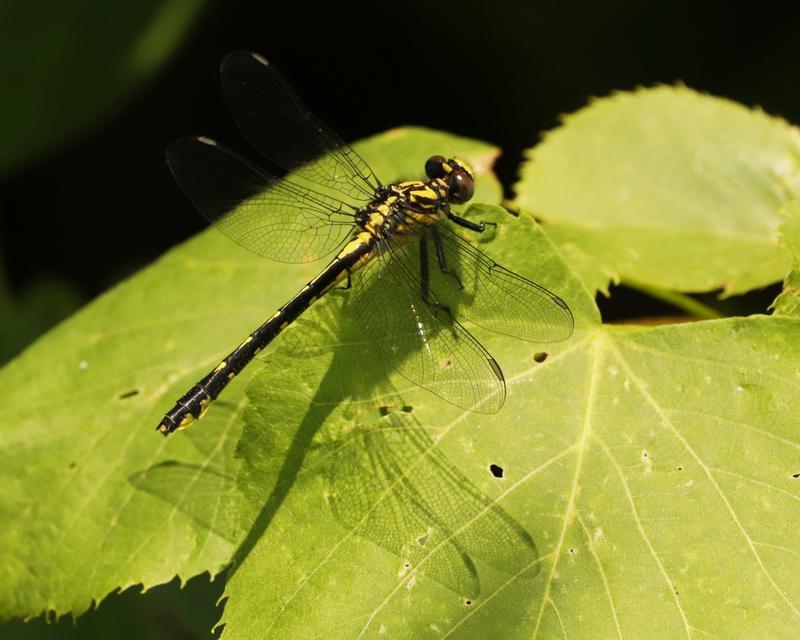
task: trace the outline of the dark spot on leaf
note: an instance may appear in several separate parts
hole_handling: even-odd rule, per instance
[[[495,464],[490,464],[489,468],[492,475],[496,478],[503,478],[504,474],[503,468]]]
[[[411,564],[408,562],[404,562],[403,567],[407,569],[411,567]]]
[[[548,353],[544,352],[538,352],[533,355],[533,358],[535,362],[540,363],[544,362],[547,358],[548,357]]]
[[[428,534],[423,534],[423,535],[417,538],[416,541],[420,546],[424,546],[426,543],[428,539]]]
[[[682,471],[683,469],[683,467],[681,466],[677,466],[676,469],[678,471]]]
[[[575,555],[576,551],[575,548],[570,548],[569,547],[568,552],[570,555]]]
[[[77,462],[73,461],[69,463],[69,469],[73,469],[76,468],[77,464]]]
[[[390,411],[389,407],[384,405],[379,407],[379,413],[381,417],[385,417],[389,415]]]
[[[472,600],[468,599],[467,598],[464,602],[465,605],[468,606],[472,605]]]
[[[414,409],[413,406],[408,405],[404,405],[401,407],[401,411],[405,413],[409,413],[413,412]]]
[[[138,395],[139,391],[138,389],[134,389],[123,393],[118,396],[119,399],[126,399]]]
[[[673,585],[673,591],[676,596],[679,596],[679,591],[676,586],[675,588]]]
[[[795,473],[791,476],[794,478],[800,478],[800,473]]]

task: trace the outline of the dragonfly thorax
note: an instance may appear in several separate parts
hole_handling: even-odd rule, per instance
[[[390,185],[380,190],[375,200],[356,214],[357,225],[378,239],[383,239],[393,236],[413,235],[425,227],[439,221],[441,216],[447,212],[447,186],[444,180],[433,179],[425,181],[409,181]]]

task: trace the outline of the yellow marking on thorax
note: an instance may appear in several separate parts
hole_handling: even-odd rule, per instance
[[[213,371],[213,373],[217,373],[221,371],[227,366],[227,363],[224,359]]]
[[[418,198],[422,198],[435,200],[438,196],[430,187],[426,186],[420,189],[411,190],[410,193],[411,197]]]
[[[384,213],[379,211],[375,211],[371,213],[365,226],[368,230],[372,232],[383,224],[386,219],[388,212]]]

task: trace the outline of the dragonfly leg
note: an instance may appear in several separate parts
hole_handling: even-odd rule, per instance
[[[352,280],[351,276],[353,275],[351,273],[348,269],[347,274],[346,283],[338,287],[341,290],[349,290],[352,286]]]
[[[484,222],[476,223],[455,214],[448,210],[447,216],[453,223],[476,232],[480,233],[484,232],[487,224],[490,225],[497,226],[492,222]]]
[[[433,226],[432,233],[433,241],[439,268],[442,273],[451,276],[457,282],[459,289],[463,289],[463,285],[458,275],[452,272],[448,267],[443,244],[441,237],[437,229]]]
[[[427,239],[426,234],[422,233],[420,237],[420,259],[421,295],[425,303],[429,305],[434,309],[434,313],[441,311],[447,314],[449,321],[449,325],[455,337],[458,335],[453,327],[454,319],[452,311],[449,306],[440,303],[431,299],[430,292],[430,280]]]

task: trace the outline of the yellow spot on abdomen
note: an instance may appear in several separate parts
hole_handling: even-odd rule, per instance
[[[201,418],[205,413],[208,409],[211,403],[211,402],[210,398],[204,398],[200,403],[200,412],[198,418]]]

